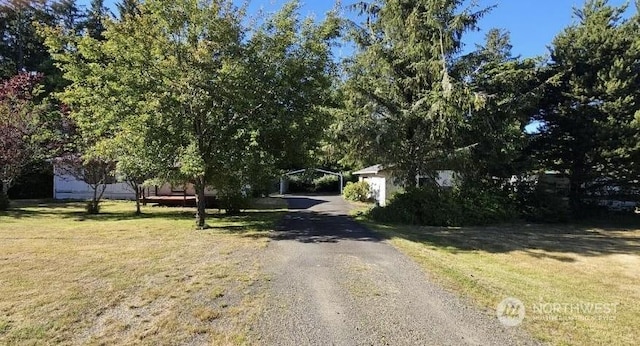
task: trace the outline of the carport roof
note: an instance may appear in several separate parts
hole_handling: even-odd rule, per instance
[[[377,174],[385,169],[382,164],[376,164],[378,165],[371,166],[355,172],[352,173],[355,175],[360,175]]]

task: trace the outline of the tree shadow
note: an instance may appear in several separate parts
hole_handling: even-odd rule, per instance
[[[535,258],[546,258],[568,263],[576,261],[572,254],[588,256],[601,256],[615,254],[640,254],[640,217],[612,218],[585,220],[578,224],[514,224],[486,227],[432,227],[385,225],[378,225],[382,232],[374,232],[347,216],[308,210],[319,204],[316,199],[302,196],[294,196],[287,199],[293,211],[284,216],[272,234],[273,240],[293,240],[305,243],[336,243],[344,240],[367,241],[379,242],[392,237],[398,237],[444,249],[452,253],[479,251],[494,253],[507,253],[515,251],[522,251]],[[320,199],[321,204],[327,202]]]
[[[23,200],[20,204],[12,202],[9,210],[4,211],[0,211],[0,217],[7,217],[17,219],[27,218],[37,216],[49,216],[72,217],[80,214],[84,204],[77,202],[60,203],[50,202],[39,202],[25,203]],[[24,209],[26,208],[39,208],[37,209]]]
[[[367,241],[373,241],[378,242],[382,240],[381,236],[371,231],[361,224],[356,222],[351,218],[345,215],[341,205],[331,205],[320,207],[325,211],[314,211],[313,207],[329,203],[331,201],[319,196],[337,196],[333,194],[322,194],[289,195],[285,198],[290,212],[283,216],[274,231],[270,233],[270,238],[275,241],[292,240],[304,243],[337,243],[344,240]]]
[[[347,240],[358,241],[379,242],[384,240],[381,235],[373,232],[363,225],[354,221],[353,219],[347,216],[326,213],[306,211],[297,211],[286,214],[278,224],[275,230],[271,235],[271,239],[278,241],[287,240],[293,240],[304,243],[336,243]]]
[[[14,205],[9,211],[0,212],[0,217],[7,217],[15,219],[21,219],[33,217],[54,217],[79,221],[116,221],[162,219],[181,220],[195,220],[196,208],[180,207],[159,207],[154,206],[140,214],[136,214],[133,205],[130,211],[103,211],[98,214],[88,214],[84,209],[85,201],[22,201],[22,203]],[[239,215],[229,215],[214,209],[207,209],[207,216],[209,220],[240,223],[263,230],[267,228],[273,228],[273,220],[285,214],[282,210],[277,209],[256,211],[252,210],[247,210]],[[228,226],[231,231],[234,226]],[[275,217],[273,213],[279,213]],[[270,227],[266,226],[270,221]],[[243,227],[238,224],[238,228]],[[215,228],[225,228],[216,226]]]
[[[398,237],[432,246],[443,248],[453,253],[475,251],[482,251],[492,253],[506,253],[516,251],[522,251],[533,257],[540,258],[548,258],[563,262],[572,262],[576,260],[566,255],[573,254],[588,256],[599,256],[615,254],[640,254],[640,235],[637,231],[640,227],[633,228],[607,227],[591,227],[587,225],[551,225],[529,224],[514,224],[490,227],[467,227],[453,228],[431,227],[420,227],[385,225],[381,226],[382,233],[388,237]]]
[[[227,216],[224,214],[213,215],[212,219],[217,219],[220,223],[213,225],[209,229],[223,231],[224,233],[237,234],[253,238],[265,238],[265,232],[272,231],[274,228],[274,220],[280,220],[284,216],[286,212],[281,210],[247,210],[239,215]]]
[[[41,205],[36,209],[11,209],[8,211],[0,212],[0,216],[6,216],[16,219],[20,219],[32,217],[57,217],[67,219],[72,219],[76,221],[85,221],[89,220],[98,221],[112,221],[139,220],[160,218],[183,219],[190,219],[194,218],[194,212],[189,211],[179,210],[169,212],[155,213],[146,213],[136,214],[134,210],[130,211],[114,212],[102,212],[98,214],[89,214],[82,209],[84,205],[80,206],[76,205]]]
[[[320,199],[316,199],[305,196],[291,196],[286,198],[289,210],[305,210],[321,204],[328,203],[328,201]]]

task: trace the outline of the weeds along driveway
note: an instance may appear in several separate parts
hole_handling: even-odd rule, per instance
[[[271,278],[267,299],[268,306],[260,317],[255,334],[258,343],[272,345],[454,345],[467,344],[486,345],[509,344],[533,344],[537,343],[520,330],[502,326],[495,317],[475,309],[468,303],[433,283],[416,264],[386,243],[384,239],[348,218],[349,205],[339,196],[286,196],[290,211],[279,225],[267,250],[264,269]]]

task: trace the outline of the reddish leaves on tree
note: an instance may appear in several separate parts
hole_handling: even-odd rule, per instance
[[[0,84],[0,102],[4,102],[8,99],[26,100],[30,100],[34,98],[33,92],[35,87],[42,81],[44,77],[42,73],[30,72],[22,72],[18,74]]]
[[[0,83],[0,179],[4,193],[11,186],[14,179],[19,175],[22,168],[30,159],[32,144],[31,137],[37,130],[38,111],[34,108],[35,88],[42,81],[43,75],[39,73],[28,73],[24,72]]]

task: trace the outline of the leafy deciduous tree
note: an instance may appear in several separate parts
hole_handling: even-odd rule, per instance
[[[324,90],[329,84],[330,49],[328,41],[336,32],[329,26],[315,26],[306,21],[299,34],[297,24],[289,25],[283,16],[276,19],[277,25],[272,28],[282,36],[282,40],[272,41],[259,33],[245,40],[246,29],[242,25],[242,11],[235,8],[231,1],[208,1],[182,0],[168,4],[162,1],[146,1],[140,5],[140,14],[117,21],[105,21],[104,42],[88,36],[77,38],[60,36],[60,30],[50,30],[47,35],[47,43],[71,84],[59,97],[72,108],[72,115],[84,137],[92,139],[91,152],[99,153],[102,147],[111,149],[125,175],[130,176],[133,157],[150,163],[143,173],[153,172],[157,177],[190,182],[196,189],[197,227],[205,227],[205,187],[214,187],[223,199],[232,200],[248,186],[294,155],[280,154],[279,142],[292,143],[286,150],[310,147],[308,137],[317,138],[310,128],[315,124],[320,113],[315,106],[323,100]],[[112,150],[124,144],[132,151]],[[231,204],[227,211],[237,211],[237,207]]]

